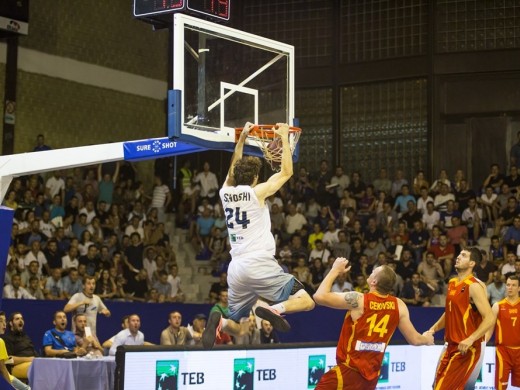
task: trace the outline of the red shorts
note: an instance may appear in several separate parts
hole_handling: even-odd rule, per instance
[[[442,352],[436,372],[434,384],[434,390],[463,390],[466,388],[470,388],[472,384],[474,386],[482,365],[481,353],[482,347],[482,343],[475,343],[465,354],[461,354],[457,344],[449,344]]]
[[[314,390],[372,390],[376,388],[378,380],[378,376],[372,380],[367,380],[357,371],[343,364],[332,368],[322,376],[318,384]]]
[[[509,377],[511,373],[511,385],[516,387],[520,386],[520,367],[518,362],[520,362],[520,348],[508,348],[502,345],[498,345],[496,348],[495,369],[495,388],[498,390],[503,390],[507,389]]]

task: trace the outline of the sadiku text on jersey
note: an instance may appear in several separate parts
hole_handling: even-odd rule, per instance
[[[390,301],[384,302],[380,302],[370,301],[369,306],[371,310],[394,310],[396,309],[395,302],[388,302]]]
[[[251,194],[247,192],[241,192],[243,193],[233,194],[224,194],[223,197],[224,202],[233,202],[246,201],[250,201],[251,199]]]

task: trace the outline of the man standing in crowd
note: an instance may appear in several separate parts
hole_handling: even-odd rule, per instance
[[[97,314],[99,313],[109,317],[111,314],[102,301],[100,297],[94,294],[96,282],[94,276],[85,276],[83,280],[83,291],[72,296],[64,308],[64,312],[68,313],[72,311],[73,315],[80,314],[85,314],[87,318],[87,323],[91,330],[92,335],[96,335]]]

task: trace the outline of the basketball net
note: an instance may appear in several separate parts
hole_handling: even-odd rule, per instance
[[[272,129],[277,127],[274,125],[253,125],[250,130],[248,136],[249,140],[249,144],[260,148],[263,154],[264,158],[270,166],[272,170],[277,172],[281,170],[281,165],[283,150],[281,137]],[[301,134],[301,129],[297,127],[289,127],[289,144],[291,155],[293,154]],[[236,142],[244,128],[236,128],[235,130]]]

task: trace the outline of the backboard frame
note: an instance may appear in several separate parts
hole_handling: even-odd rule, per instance
[[[192,118],[189,122],[185,116],[185,55],[197,56],[197,52],[186,50],[185,33],[186,29],[205,32],[210,35],[237,43],[241,43],[273,53],[273,58],[240,83],[234,84],[222,80],[220,86],[221,96],[217,101],[208,103],[208,109],[223,112],[226,99],[236,92],[241,92],[254,97],[254,117],[248,118],[250,122],[258,124],[258,92],[247,87],[247,82],[255,77],[281,58],[286,56],[287,66],[287,83],[285,117],[281,117],[278,121],[294,125],[295,119],[295,109],[294,46],[260,36],[182,14],[174,14],[173,19],[173,67],[172,71],[173,89],[181,92],[180,104],[175,105],[169,104],[169,115],[172,109],[177,109],[176,115],[180,115],[180,121],[172,122],[176,126],[169,126],[168,132],[169,136],[204,148],[234,151],[235,144],[235,127],[225,127],[224,118],[221,114],[220,128],[213,127],[207,128],[194,122],[198,118]],[[246,141],[246,149],[258,149],[255,145]]]

